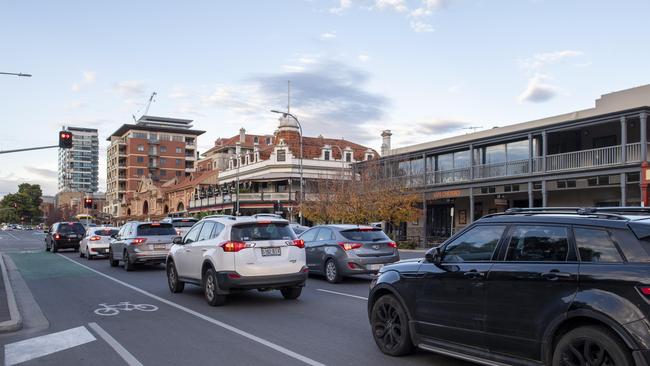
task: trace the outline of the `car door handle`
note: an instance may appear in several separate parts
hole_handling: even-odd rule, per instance
[[[476,270],[472,270],[468,271],[463,274],[465,278],[470,279],[482,279],[485,277],[485,273],[479,272]]]
[[[187,248],[185,249],[184,250],[184,251],[189,253],[190,251],[191,253],[191,249]]]
[[[572,276],[571,273],[566,272],[562,272],[556,269],[546,272],[541,274],[541,277],[548,280],[556,280],[560,278],[569,278]]]
[[[202,252],[206,252],[209,250],[206,248],[201,249]]]

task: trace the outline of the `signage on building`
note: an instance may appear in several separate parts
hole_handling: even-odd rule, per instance
[[[460,190],[455,190],[441,191],[431,192],[427,193],[427,199],[437,200],[438,199],[442,199],[455,198],[460,197],[466,195],[466,190],[462,190],[458,189]]]
[[[506,206],[508,205],[508,201],[505,199],[498,198],[494,199],[494,204],[497,206]]]

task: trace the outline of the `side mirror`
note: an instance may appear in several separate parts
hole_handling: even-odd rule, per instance
[[[47,234],[49,233],[49,230],[44,230],[44,233]]]
[[[112,239],[117,239],[117,234],[114,234],[110,236]]]
[[[180,236],[175,236],[173,240],[173,244],[175,244],[182,245],[183,243],[183,238]]]
[[[425,254],[425,258],[427,262],[431,263],[438,264],[441,262],[442,258],[442,246],[438,246],[431,249]]]

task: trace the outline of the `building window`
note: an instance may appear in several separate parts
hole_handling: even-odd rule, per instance
[[[175,153],[183,153],[183,149],[180,147],[176,147],[175,151],[177,152]]]
[[[324,153],[324,160],[330,160],[330,152],[329,150],[325,150]]]
[[[271,137],[266,137],[266,145],[270,145],[271,143]]]
[[[282,162],[286,161],[286,151],[283,149],[279,149],[281,150],[277,150],[277,160],[278,162]]]
[[[176,166],[181,166],[182,164],[182,160],[180,159],[176,159],[175,162]]]
[[[179,177],[181,176],[181,171],[176,171],[176,176]]]
[[[185,141],[184,136],[178,135],[173,135],[172,137],[172,141],[180,142],[184,142]]]
[[[496,188],[495,186],[492,186],[488,187],[481,187],[481,193],[483,194],[494,193],[496,192]]]
[[[144,149],[144,145],[138,145],[137,147],[137,151],[144,152],[145,148]]]
[[[640,174],[641,173],[637,172],[626,173],[626,182],[629,183],[639,182],[640,180]]]
[[[562,181],[557,181],[557,187],[558,189],[575,188],[576,186],[576,181],[574,180],[560,180]]]
[[[259,143],[259,137],[255,136],[254,139],[254,143]]]
[[[587,181],[589,186],[609,185],[609,176],[600,176],[596,177],[590,178]]]
[[[366,160],[373,160],[374,156],[373,154],[366,154]]]
[[[350,152],[346,152],[345,155],[345,160],[346,162],[350,162],[352,161],[351,156],[352,158],[352,154]]]
[[[167,152],[167,147],[165,146],[161,146],[160,148],[160,152],[162,153]]]
[[[144,173],[144,169],[140,169],[140,168],[136,170],[136,174],[139,176],[143,175]]]
[[[520,185],[516,184],[512,185],[505,185],[504,188],[504,192],[516,192],[520,190]]]
[[[541,190],[542,188],[542,182],[533,182],[533,189],[536,190]]]
[[[136,162],[139,163],[144,163],[144,157],[140,156],[137,156],[136,158]]]
[[[164,170],[160,170],[160,176],[166,176],[167,172]]]
[[[146,133],[138,132],[133,132],[132,134],[132,138],[135,138],[146,139],[147,136]]]

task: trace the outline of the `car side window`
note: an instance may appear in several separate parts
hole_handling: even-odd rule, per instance
[[[316,237],[316,241],[325,241],[330,240],[333,238],[333,234],[331,229],[325,228],[320,228],[320,229]]]
[[[197,241],[201,241],[210,239],[215,226],[215,223],[210,221],[206,221],[203,225],[199,234]]]
[[[472,228],[454,240],[445,247],[443,261],[446,262],[463,262],[490,261],[506,227],[505,225],[479,225]]]
[[[574,228],[574,235],[581,262],[591,262],[612,263],[623,262],[623,259],[620,254],[615,243],[612,239],[609,232],[605,230],[586,228]]]
[[[197,224],[193,226],[189,232],[186,235],[184,239],[184,244],[188,244],[197,241],[200,231],[203,225],[202,222],[201,224]]]
[[[300,237],[303,240],[307,243],[310,242],[315,241],[317,233],[318,233],[319,229],[320,228],[312,228],[314,229],[310,229],[303,233]]]
[[[219,236],[224,229],[225,227],[225,225],[221,223],[215,223],[215,227],[211,234],[210,238],[215,238]]]
[[[566,227],[554,226],[525,226],[516,226],[512,232],[507,250],[506,261],[524,261],[547,262],[562,262],[567,260],[569,251],[568,230]]]

